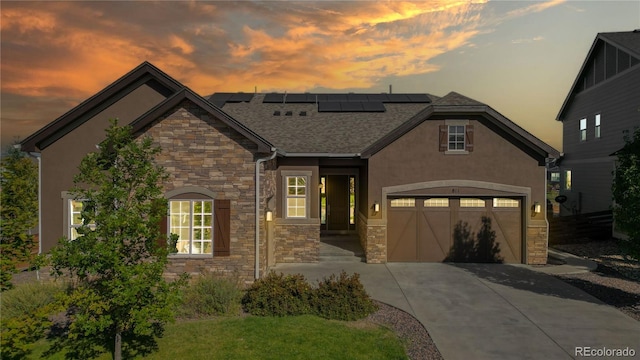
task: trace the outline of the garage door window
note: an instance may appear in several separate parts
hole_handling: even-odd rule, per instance
[[[395,199],[391,200],[391,207],[415,207],[415,199],[413,198],[398,198],[400,199]]]
[[[423,206],[426,207],[449,207],[449,199],[445,198],[432,198],[430,199],[424,200]]]
[[[515,208],[519,207],[519,201],[514,199],[504,198],[494,198],[493,201],[493,207],[495,208],[499,207],[504,208]]]
[[[460,201],[460,207],[464,208],[485,207],[485,200],[476,198],[461,198]]]

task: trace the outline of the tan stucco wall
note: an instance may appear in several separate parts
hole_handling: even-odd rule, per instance
[[[439,126],[445,124],[445,120],[427,120],[371,157],[368,164],[368,181],[367,201],[366,214],[369,223],[383,224],[386,217],[384,210],[376,214],[371,210],[375,201],[384,208],[386,197],[383,188],[408,184],[412,184],[444,180],[468,180],[491,183],[530,189],[530,198],[525,199],[525,227],[545,228],[544,234],[536,237],[538,243],[544,239],[546,250],[546,220],[545,167],[539,165],[537,161],[478,120],[470,120],[469,124],[474,126],[474,151],[467,154],[456,155],[439,152]],[[532,217],[529,208],[535,202],[542,204],[542,213]],[[534,239],[534,232],[527,230],[524,235],[528,237],[527,244]],[[542,257],[539,244],[536,248],[536,257]],[[529,257],[527,252],[527,262],[540,261]],[[443,187],[443,191],[451,191],[451,188]],[[377,262],[383,259],[371,259]],[[544,257],[546,262],[546,251]]]
[[[49,146],[42,150],[42,230],[41,239],[43,252],[49,251],[67,231],[64,222],[64,202],[61,196],[62,192],[70,190],[73,185],[73,178],[83,157],[88,153],[96,151],[96,146],[104,139],[105,131],[109,124],[109,119],[118,118],[120,125],[128,124],[162,101],[165,97],[146,85],[142,85],[121,99],[97,114],[81,125]]]

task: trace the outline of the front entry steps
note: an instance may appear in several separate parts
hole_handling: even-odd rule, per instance
[[[322,236],[320,240],[320,247],[319,262],[365,262],[364,252],[361,246],[357,235],[337,235],[333,236]]]

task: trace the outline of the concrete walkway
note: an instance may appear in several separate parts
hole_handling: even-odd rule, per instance
[[[634,349],[636,358],[640,358],[640,323],[580,290],[534,268],[522,265],[480,264],[406,263],[370,264],[355,262],[321,262],[313,264],[280,264],[273,270],[285,273],[302,273],[310,282],[344,270],[348,273],[359,272],[363,284],[373,298],[401,309],[415,316],[425,327],[445,359],[576,359],[576,347],[589,347],[593,349]]]

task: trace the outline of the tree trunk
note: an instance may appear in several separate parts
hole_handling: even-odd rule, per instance
[[[121,333],[117,332],[115,336],[114,358],[114,360],[122,360],[121,347]]]

